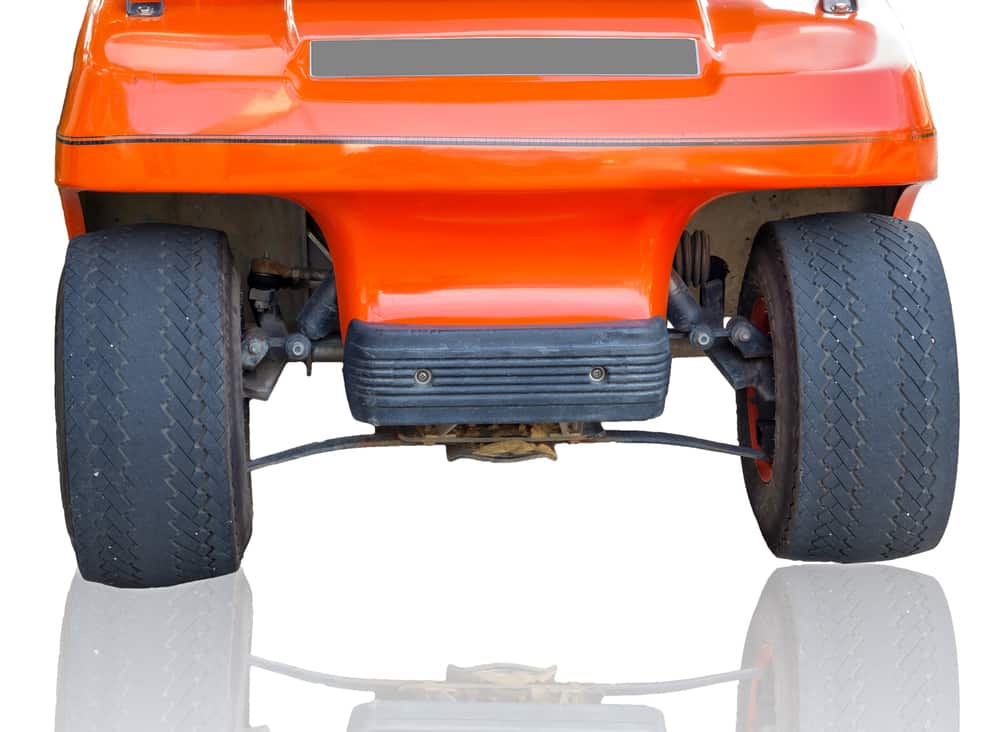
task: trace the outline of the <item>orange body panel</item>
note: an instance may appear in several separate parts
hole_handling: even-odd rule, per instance
[[[917,184],[936,175],[936,139],[921,80],[885,0],[864,0],[857,16],[826,17],[812,0],[609,0],[424,2],[411,0],[169,1],[161,19],[126,18],[123,2],[93,0],[81,35],[59,134],[57,172],[71,234],[84,226],[74,192],[82,190],[269,194],[296,200],[315,217],[331,245],[344,328],[353,318],[383,322],[477,324],[578,322],[663,316],[670,263],[681,231],[696,209],[722,194],[754,189]],[[697,40],[702,72],[695,78],[473,77],[310,79],[309,44],[314,39],[488,36],[684,37]]]

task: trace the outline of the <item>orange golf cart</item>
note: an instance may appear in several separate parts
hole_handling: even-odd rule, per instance
[[[944,533],[954,490],[958,439],[957,359],[948,290],[934,242],[909,215],[920,185],[936,175],[936,135],[921,78],[886,0],[455,0],[91,1],[83,24],[57,140],[57,178],[70,237],[57,308],[56,400],[60,467],[67,525],[84,577],[119,586],[164,586],[236,570],[251,534],[250,471],[320,452],[356,447],[444,445],[449,456],[499,462],[554,457],[556,444],[635,442],[697,447],[740,457],[752,508],[771,551],[792,559],[855,562],[896,558],[932,548]],[[289,363],[341,362],[351,414],[375,430],[253,459],[248,454],[249,399],[267,399]],[[730,445],[662,432],[605,428],[601,423],[648,420],[663,412],[672,358],[705,357],[735,391],[738,440]]]

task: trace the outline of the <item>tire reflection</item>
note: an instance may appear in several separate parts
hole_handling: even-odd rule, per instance
[[[558,681],[555,669],[495,664],[470,668],[449,667],[443,680],[358,679],[303,669],[252,656],[252,595],[244,573],[162,590],[117,590],[74,578],[67,600],[60,650],[56,723],[57,731],[108,730],[245,732],[250,729],[249,677],[251,667],[334,688],[371,691],[374,699],[357,707],[344,725],[349,732],[427,731],[431,732],[612,732],[627,727],[630,732],[662,732],[668,727],[659,709],[621,702],[625,697],[677,693],[712,684],[736,684],[738,732],[931,730],[949,732],[959,730],[959,686],[953,626],[944,593],[934,578],[897,568],[878,566],[799,566],[777,570],[766,583],[748,628],[741,666],[708,677],[619,684]]]

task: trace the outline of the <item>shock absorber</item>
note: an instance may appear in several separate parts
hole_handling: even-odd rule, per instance
[[[673,264],[673,270],[679,274],[683,282],[690,287],[700,287],[711,279],[712,274],[711,251],[711,243],[708,234],[703,230],[697,230],[690,232],[684,231],[677,248]]]
[[[336,332],[339,327],[339,315],[336,284],[333,273],[330,273],[322,283],[313,292],[297,317],[297,324],[300,332],[312,340],[320,340],[329,336]]]

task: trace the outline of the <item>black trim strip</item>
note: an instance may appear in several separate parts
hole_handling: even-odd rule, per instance
[[[603,147],[633,148],[638,147],[676,148],[699,147],[756,147],[855,144],[908,140],[915,141],[936,137],[936,130],[906,136],[893,134],[866,136],[781,138],[626,138],[434,137],[379,136],[371,137],[273,136],[223,136],[205,135],[183,136],[132,136],[76,137],[57,134],[57,143],[69,146],[94,146],[128,144],[261,144],[284,145],[362,145],[472,147],[566,147],[570,148]]]

